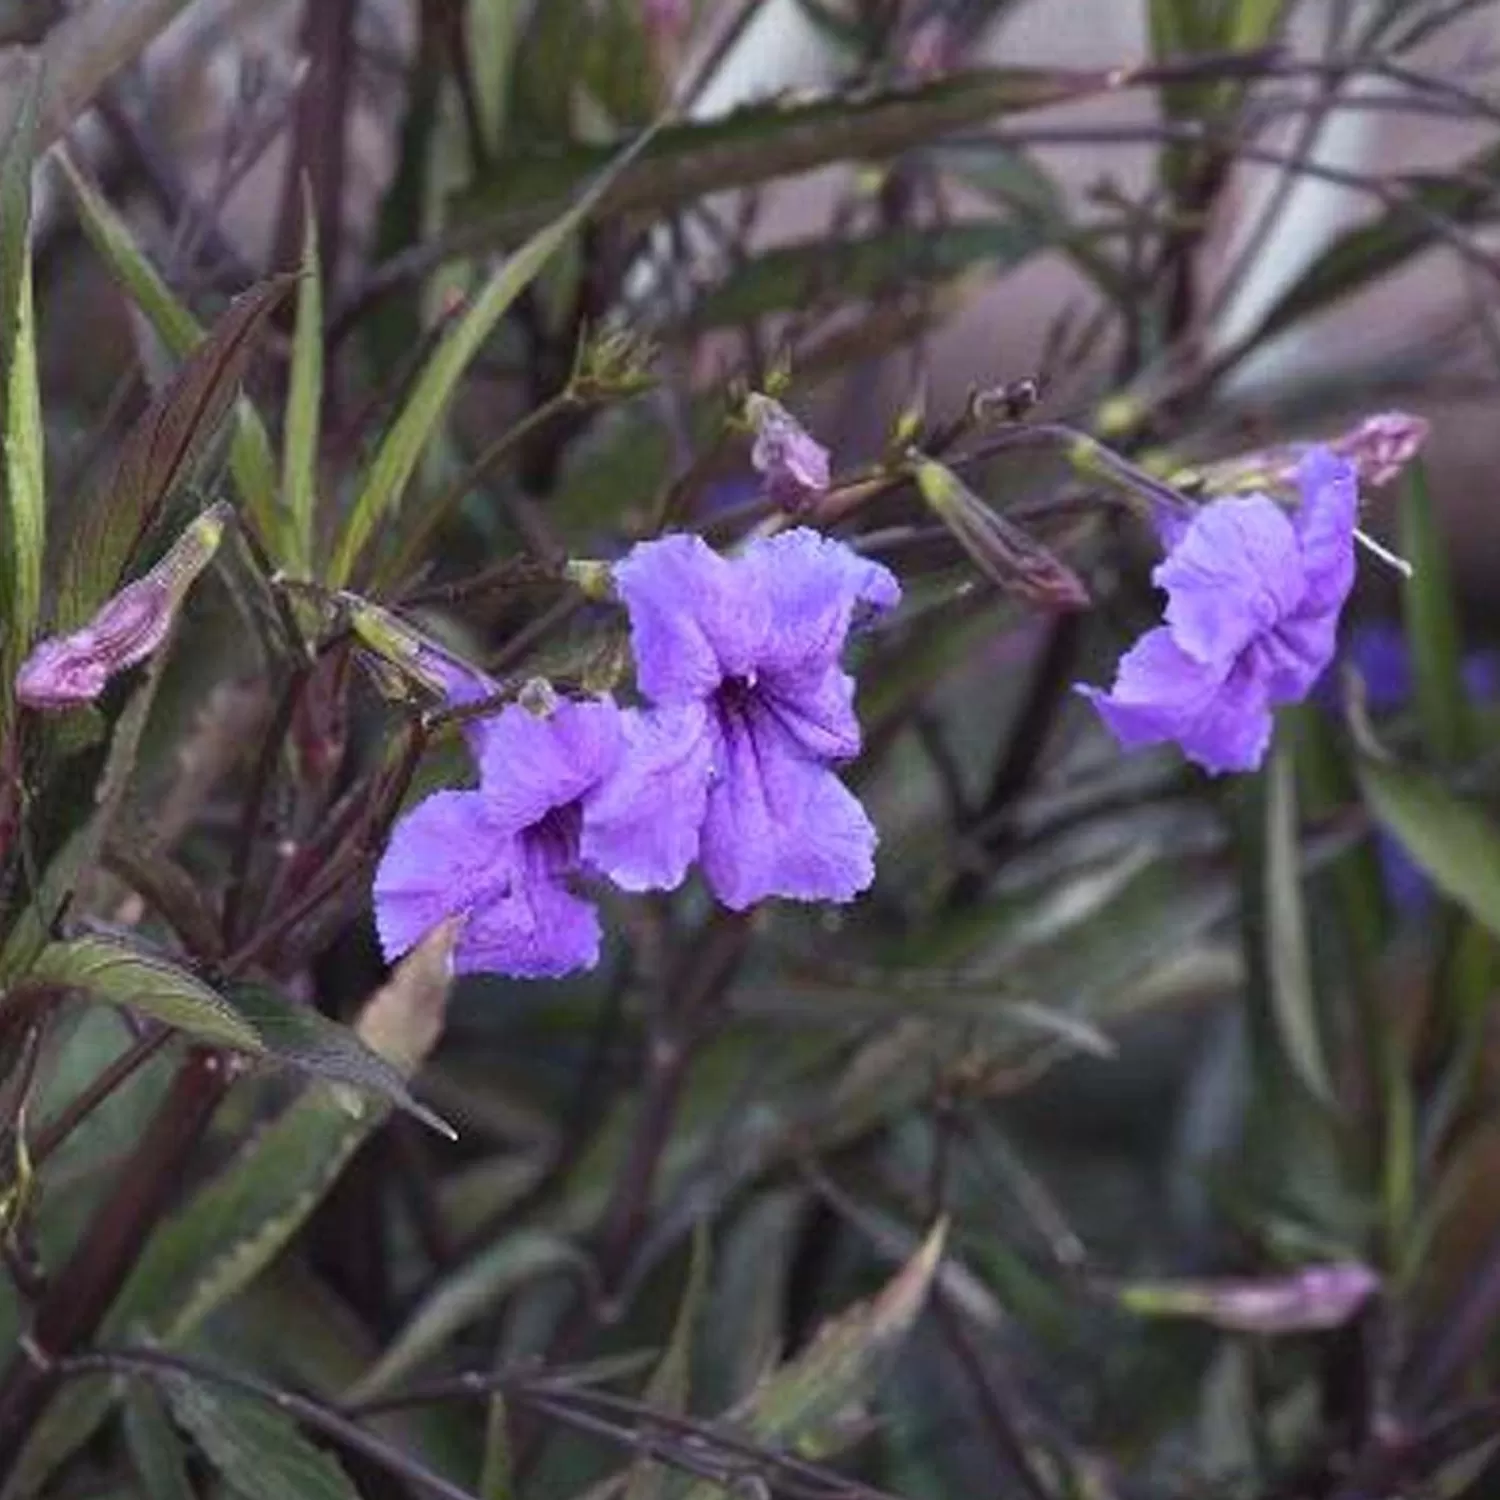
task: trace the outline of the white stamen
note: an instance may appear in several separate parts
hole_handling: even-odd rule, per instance
[[[1414,576],[1414,569],[1410,562],[1392,551],[1360,529],[1356,528],[1353,533],[1355,540],[1362,544],[1370,553],[1409,579]]]

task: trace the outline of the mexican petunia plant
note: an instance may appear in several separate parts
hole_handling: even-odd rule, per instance
[[[1365,1500],[1499,1494],[1500,756],[1492,513],[1479,464],[1494,380],[1496,63],[1479,38],[1500,0],[1079,0],[266,0],[0,0],[0,1500],[714,1499]]]

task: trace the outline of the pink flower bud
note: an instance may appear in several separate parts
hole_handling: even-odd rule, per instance
[[[752,465],[764,478],[768,495],[780,507],[793,513],[806,509],[813,498],[827,491],[830,481],[830,458],[828,450],[822,446],[775,399],[753,392],[746,400],[745,415],[756,434],[751,456]]]
[[[113,676],[149,658],[164,642],[186,591],[215,555],[223,533],[227,508],[215,505],[191,525],[152,570],[122,589],[104,604],[89,623],[68,634],[45,639],[36,646],[17,672],[16,693],[20,703],[39,710],[59,710],[95,700]]]
[[[1359,1262],[1341,1262],[1306,1268],[1289,1276],[1255,1280],[1219,1280],[1125,1287],[1118,1295],[1123,1306],[1141,1315],[1191,1317],[1231,1331],[1270,1335],[1295,1334],[1336,1328],[1353,1318],[1379,1289],[1380,1279],[1371,1268]]]
[[[1364,485],[1377,488],[1389,483],[1414,459],[1428,436],[1430,425],[1427,419],[1411,414],[1396,411],[1370,416],[1330,445],[1336,453],[1353,463]]]

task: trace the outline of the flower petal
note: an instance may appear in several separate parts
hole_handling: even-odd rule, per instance
[[[857,554],[847,545],[804,526],[750,542],[732,565],[743,571],[769,608],[769,627],[755,663],[761,673],[801,672],[824,668],[840,659],[851,625],[860,613],[883,613],[896,607],[901,597],[899,584],[888,569]]]
[[[1227,663],[1251,641],[1296,608],[1304,594],[1303,559],[1292,522],[1273,501],[1258,495],[1216,501],[1200,509],[1169,556],[1154,571],[1153,580],[1170,595],[1164,619],[1181,649],[1199,661]]]
[[[578,702],[561,699],[550,714],[543,717],[518,704],[508,705],[486,723],[479,750],[481,791],[487,800],[492,819],[516,832],[539,821],[548,811],[580,799],[611,772],[622,750],[620,711],[611,699]]]
[[[739,911],[773,895],[803,900],[848,901],[871,884],[876,833],[863,810],[830,769],[801,754],[796,743],[770,715],[755,710],[725,716],[720,720],[719,777],[710,789],[701,856],[705,875],[718,900]]]
[[[1236,663],[1229,671],[1194,660],[1180,648],[1168,627],[1150,631],[1121,660],[1114,690],[1108,694],[1084,685],[1078,690],[1093,703],[1124,748],[1132,749],[1169,741],[1176,741],[1188,757],[1211,772],[1253,769],[1261,763],[1269,743],[1272,723],[1264,688],[1248,664]]]
[[[809,757],[820,760],[848,760],[859,753],[862,733],[854,710],[854,679],[836,665],[797,672],[766,673],[757,684],[755,696]]]
[[[700,704],[621,714],[624,749],[611,775],[585,800],[580,852],[583,863],[627,890],[673,889],[682,881],[699,848],[712,767],[712,749],[707,714]]]
[[[615,586],[629,614],[638,683],[643,694],[658,704],[682,704],[706,698],[726,676],[747,675],[754,667],[769,620],[767,602],[759,597],[740,568],[715,553],[697,535],[675,534],[636,545],[614,569]]]
[[[1357,474],[1353,465],[1322,446],[1311,448],[1300,460],[1297,479],[1302,502],[1295,516],[1295,529],[1302,556],[1302,569],[1305,579],[1305,597],[1299,613],[1339,613],[1352,589],[1355,572],[1353,535],[1358,516]]]
[[[475,910],[460,940],[456,964],[460,971],[497,973],[519,978],[553,978],[597,965],[602,932],[596,907],[567,889],[563,882],[537,862],[528,860],[506,894]]]
[[[397,821],[374,879],[374,913],[381,949],[389,962],[413,948],[426,934],[450,916],[467,914],[511,883],[521,865],[520,847],[510,831],[494,822],[483,794],[469,791],[446,791],[431,795]],[[472,941],[467,927],[461,932],[455,956],[456,967],[463,969]]]

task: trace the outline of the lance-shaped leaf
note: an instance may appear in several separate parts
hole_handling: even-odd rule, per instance
[[[230,514],[227,504],[213,506],[185,530],[164,557],[149,572],[114,594],[86,624],[68,634],[41,641],[20,668],[16,681],[16,697],[30,708],[56,710],[94,701],[112,677],[152,656],[164,642],[189,588],[215,556]]]
[[[116,281],[150,322],[153,329],[174,357],[185,361],[206,337],[204,328],[171,290],[137,246],[127,225],[77,169],[64,149],[54,153],[73,197],[84,232]],[[288,551],[286,513],[279,503],[276,465],[266,428],[248,398],[241,396],[234,404],[234,424],[229,453],[230,472],[248,518],[274,559],[283,562]],[[283,291],[291,278],[282,279]]]
[[[1086,608],[1091,600],[1079,576],[1045,547],[989,507],[948,467],[923,455],[913,455],[912,472],[924,500],[984,576],[1003,590],[1046,608],[1064,610]]]
[[[1429,875],[1435,884],[1494,934],[1500,935],[1500,832],[1479,808],[1455,795],[1441,781],[1426,772],[1365,759],[1359,763],[1358,774],[1363,797],[1376,818],[1394,834],[1409,855]]]
[[[1293,751],[1285,740],[1275,748],[1267,776],[1264,870],[1265,956],[1271,1010],[1284,1053],[1296,1074],[1317,1098],[1332,1108],[1335,1098],[1321,1034],[1309,947],[1303,890]]]
[[[134,1467],[148,1494],[155,1500],[195,1500],[195,1492],[188,1478],[183,1443],[173,1428],[156,1390],[144,1384],[136,1384],[124,1395],[124,1436]]]
[[[805,1448],[826,1434],[853,1402],[867,1395],[885,1370],[921,1312],[941,1258],[946,1237],[946,1225],[939,1222],[918,1251],[874,1299],[849,1310],[825,1324],[805,1351],[767,1375],[746,1400],[724,1416],[723,1421],[757,1440],[790,1448]],[[716,1486],[702,1483],[687,1491],[691,1500],[709,1500],[720,1493]]]
[[[974,70],[918,86],[876,91],[854,99],[845,94],[798,102],[755,103],[716,120],[677,123],[663,129],[637,162],[612,181],[595,207],[600,214],[659,213],[708,194],[752,185],[845,160],[882,160],[1003,116],[1130,86],[1136,79],[1129,70],[1015,69]],[[567,195],[610,161],[611,147],[579,147],[507,162],[505,173],[462,196],[455,206],[458,217],[484,221],[484,235],[491,243],[513,241],[545,222]]]
[[[236,984],[221,994],[168,959],[142,951],[111,938],[93,935],[47,945],[29,971],[30,982],[73,989],[91,998],[131,1009],[200,1039],[292,1067],[316,1079],[405,1110],[444,1135],[452,1136],[451,1128],[412,1097],[403,1070],[351,1029],[263,984]],[[359,1099],[347,1099],[348,1107],[357,1114],[367,1106]]]
[[[654,1411],[680,1416],[688,1408],[694,1344],[708,1286],[710,1242],[707,1224],[700,1220],[694,1231],[687,1281],[666,1349],[648,1381],[642,1399]],[[640,1458],[631,1466],[624,1500],[661,1500],[667,1492],[667,1472],[660,1466]]]
[[[82,622],[114,589],[132,553],[153,527],[168,496],[186,476],[233,403],[257,336],[292,284],[292,277],[281,277],[262,284],[236,300],[187,359],[162,395],[153,401],[126,439],[108,492],[92,505],[67,557],[59,603],[60,622],[67,628]]]
[[[1493,184],[1500,161],[1500,148],[1490,146],[1459,163],[1448,174],[1417,173],[1384,182],[1388,207],[1384,213],[1339,235],[1282,294],[1235,352],[1244,354],[1280,332],[1395,271],[1417,254],[1442,242],[1445,231],[1462,234],[1462,226],[1491,221],[1500,213]]]
[[[1469,707],[1463,681],[1461,635],[1446,541],[1439,526],[1422,466],[1417,463],[1410,472],[1400,511],[1400,546],[1413,571],[1403,588],[1403,608],[1406,636],[1411,652],[1412,682],[1427,751],[1437,760],[1450,765],[1460,761],[1473,749]]]
[[[300,271],[290,379],[286,403],[283,444],[282,492],[288,530],[289,553],[283,561],[301,577],[312,577],[317,493],[317,466],[323,385],[323,298],[316,215],[309,200],[304,207],[304,240]]]
[[[271,1405],[185,1376],[175,1376],[161,1382],[177,1422],[191,1435],[200,1451],[236,1495],[251,1500],[274,1496],[281,1500],[359,1500],[358,1493],[335,1458],[300,1434],[294,1422]]]
[[[573,1241],[545,1230],[520,1228],[504,1236],[439,1282],[417,1307],[383,1354],[343,1396],[346,1403],[360,1403],[385,1393],[445,1347],[451,1339],[495,1309],[515,1289],[535,1279],[565,1271],[585,1272],[591,1263]]]
[[[35,348],[30,243],[30,189],[36,122],[34,90],[25,91],[0,151],[0,681],[0,719],[9,700],[11,675],[27,647],[40,608],[45,522],[43,435]]]
[[[208,1042],[259,1054],[264,1048],[255,1027],[214,990],[172,962],[128,947],[110,938],[90,936],[48,945],[38,957],[28,976],[31,981],[77,991],[92,999],[127,1008]]]
[[[228,989],[227,996],[237,1013],[253,1028],[266,1055],[317,1079],[372,1095],[413,1115],[438,1133],[454,1138],[454,1130],[412,1096],[401,1069],[360,1038],[357,1032],[333,1021],[266,984],[235,984]]]
[[[388,1117],[389,1106],[381,1100],[315,1081],[265,1127],[247,1139],[225,1166],[155,1232],[110,1313],[102,1336],[106,1342],[144,1335],[167,1347],[182,1346],[208,1315],[235,1296],[281,1254],[325,1196],[355,1152]],[[356,1036],[409,1077],[440,1035],[452,975],[451,956],[457,929],[440,927],[403,961],[355,1019]],[[78,1382],[48,1408],[31,1437],[11,1482],[16,1495],[29,1495],[92,1434],[111,1407],[112,1393],[107,1383]]]
[[[366,480],[340,535],[327,580],[335,588],[345,585],[379,524],[398,506],[425,447],[440,422],[461,376],[502,316],[599,203],[608,188],[652,138],[648,131],[570,208],[538,231],[488,278],[465,313],[442,338],[420,374],[406,402],[377,451]]]

